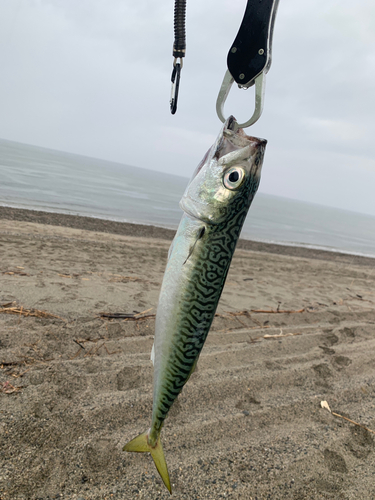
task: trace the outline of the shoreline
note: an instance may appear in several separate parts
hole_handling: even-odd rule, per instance
[[[118,235],[162,239],[171,241],[175,234],[176,230],[150,225],[115,221],[85,216],[11,207],[0,206],[0,220],[31,222],[40,224],[64,227]],[[271,243],[249,240],[240,238],[236,248],[253,251],[270,253],[280,255],[339,262],[350,264],[373,267],[375,264],[375,257],[364,256],[336,251],[323,250],[294,245]]]

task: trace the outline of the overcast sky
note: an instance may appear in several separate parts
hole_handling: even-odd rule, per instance
[[[221,125],[215,110],[216,99],[226,68],[227,53],[238,31],[247,0],[187,0],[187,51],[182,73],[178,112],[172,117],[169,107],[173,35],[173,0],[0,0],[0,137],[7,139],[162,171],[189,177],[219,132]],[[267,77],[264,112],[260,120],[245,131],[249,134],[269,139],[259,191],[375,215],[375,0],[280,0],[275,27],[272,65]],[[254,90],[241,91],[233,86],[224,111],[243,122],[251,116],[254,106]]]

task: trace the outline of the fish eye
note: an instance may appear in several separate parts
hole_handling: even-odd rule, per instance
[[[243,168],[242,167],[238,167],[234,166],[236,167],[232,167],[225,172],[223,179],[224,186],[228,189],[233,190],[239,188],[243,181],[245,176],[245,172]]]

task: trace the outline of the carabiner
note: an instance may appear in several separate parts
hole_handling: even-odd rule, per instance
[[[265,88],[265,73],[261,72],[254,80],[255,86],[255,109],[250,119],[246,122],[237,124],[237,128],[245,128],[250,126],[256,122],[260,117],[262,113],[264,100]],[[216,106],[217,115],[223,123],[226,119],[224,115],[224,105],[234,81],[234,79],[229,70],[227,70],[224,77],[217,99]]]
[[[182,66],[182,58],[177,58],[175,58],[173,66],[173,69],[171,79],[172,84],[171,91],[170,105],[171,113],[176,114],[178,97],[180,77]],[[181,61],[177,62],[178,59]]]

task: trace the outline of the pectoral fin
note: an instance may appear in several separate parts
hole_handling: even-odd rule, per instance
[[[203,226],[204,227],[200,228],[197,234],[197,237],[195,241],[191,247],[190,247],[188,256],[187,257],[183,264],[184,265],[188,260],[193,253],[195,247],[198,241],[202,238],[205,233],[205,227]]]
[[[155,362],[155,349],[154,344],[153,344],[151,352],[150,358],[154,366]]]

